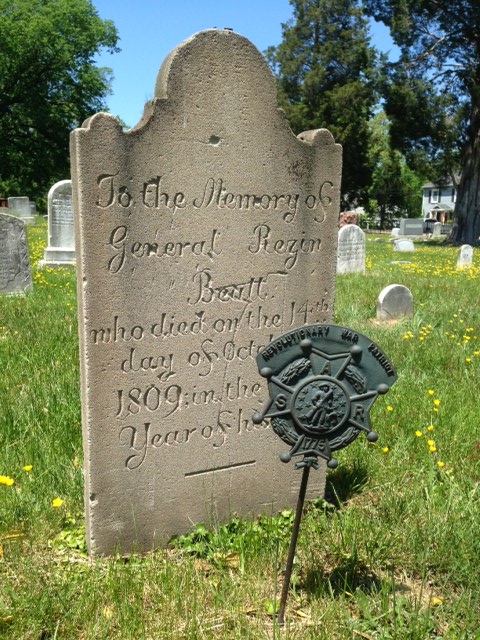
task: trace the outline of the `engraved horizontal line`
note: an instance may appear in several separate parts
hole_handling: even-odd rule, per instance
[[[222,471],[230,469],[239,468],[249,466],[256,464],[255,460],[249,461],[241,463],[237,463],[220,467],[213,468],[204,470],[185,473],[185,477],[190,477],[212,473],[218,471]]]

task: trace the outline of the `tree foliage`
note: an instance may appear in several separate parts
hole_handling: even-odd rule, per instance
[[[297,134],[305,130],[327,127],[343,147],[342,197],[344,206],[351,206],[366,198],[366,187],[370,184],[372,168],[368,153],[370,132],[368,122],[377,101],[378,53],[369,43],[368,23],[356,1],[346,0],[290,0],[293,10],[293,19],[282,25],[283,39],[279,46],[270,48],[266,53],[268,61],[278,80],[280,106],[284,109],[293,130]]]
[[[69,169],[68,158],[69,132],[94,113],[105,108],[104,100],[110,88],[110,69],[95,67],[94,57],[103,48],[116,52],[117,32],[112,22],[100,19],[90,0],[0,0],[0,193],[44,198],[50,186],[56,181],[68,177]]]
[[[364,0],[366,11],[376,19],[389,26],[394,41],[401,48],[401,59],[392,67],[386,93],[386,110],[392,121],[392,139],[396,146],[406,152],[409,158],[419,163],[426,159],[431,160],[430,173],[432,178],[439,178],[450,172],[451,178],[460,165],[461,175],[456,206],[456,220],[449,240],[476,244],[480,234],[480,12],[477,0]]]

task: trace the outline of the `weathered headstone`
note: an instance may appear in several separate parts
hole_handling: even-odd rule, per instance
[[[29,258],[27,240],[24,222],[17,217],[8,214],[0,213],[0,294],[8,295],[15,294],[22,294],[32,289],[32,281]]]
[[[433,226],[432,236],[435,237],[440,237],[442,233],[442,228],[443,226],[441,222],[435,222]]]
[[[63,180],[52,186],[48,194],[48,245],[44,251],[44,259],[38,264],[41,266],[48,266],[52,267],[63,266],[71,266],[75,265],[75,248],[73,214],[72,205],[72,191],[71,180]]]
[[[394,251],[403,252],[413,252],[415,249],[413,241],[406,239],[396,239],[393,243],[393,249]]]
[[[382,290],[377,300],[376,315],[377,319],[382,321],[399,319],[413,317],[413,298],[409,289],[402,285],[396,284],[392,284]]]
[[[400,221],[399,235],[402,236],[402,235],[423,236],[423,219],[419,218],[413,219],[406,218],[402,218]]]
[[[365,234],[358,226],[352,224],[348,224],[339,229],[338,235],[337,260],[337,273],[341,274],[352,273],[365,273],[365,268],[366,247]]]
[[[276,102],[275,82],[265,60],[248,40],[227,30],[209,30],[194,35],[171,52],[159,70],[154,97],[137,128],[124,132],[118,120],[107,114],[97,114],[72,133],[71,145],[77,264],[88,545],[92,553],[106,554],[115,550],[148,549],[166,543],[172,534],[185,532],[196,522],[267,512],[295,504],[300,480],[277,463],[282,447],[266,422],[254,426],[250,416],[267,400],[255,365],[256,354],[275,337],[298,325],[331,320],[335,277],[335,250],[337,241],[341,150],[327,130],[308,131],[295,138]],[[325,476],[320,473],[310,495],[323,494]]]
[[[469,268],[472,264],[473,258],[473,249],[471,245],[465,244],[460,247],[457,258],[457,269]]]
[[[399,235],[400,231],[400,229],[398,228],[392,228],[391,232],[391,236],[393,237],[397,237]]]
[[[9,213],[19,218],[26,224],[34,224],[34,218],[31,209],[30,205],[30,201],[28,197],[8,197],[8,203]]]

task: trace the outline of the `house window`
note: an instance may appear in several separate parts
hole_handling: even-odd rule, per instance
[[[437,189],[432,189],[430,192],[430,202],[433,203],[438,203],[439,201],[439,190]]]

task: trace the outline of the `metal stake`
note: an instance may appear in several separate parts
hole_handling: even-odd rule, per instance
[[[294,558],[299,531],[300,523],[302,515],[306,492],[310,469],[310,465],[305,465],[303,472],[294,521],[292,531],[286,566],[284,579],[277,618],[278,625],[283,625],[286,602],[288,594]]]

